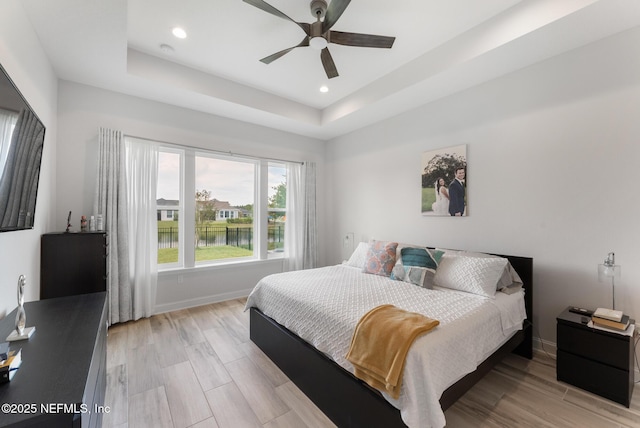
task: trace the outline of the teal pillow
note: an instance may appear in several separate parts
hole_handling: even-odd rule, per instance
[[[401,258],[403,266],[415,266],[428,268],[433,269],[437,269],[437,263],[431,255],[425,248],[406,247],[401,249]]]
[[[442,257],[443,252],[433,251],[423,247],[404,247],[400,249],[400,258],[392,271],[391,278],[397,280],[414,284],[426,288],[432,288],[433,284],[433,280],[440,257]]]

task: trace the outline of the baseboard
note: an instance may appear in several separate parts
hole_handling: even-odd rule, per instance
[[[557,354],[557,346],[555,342],[550,342],[534,336],[533,339],[533,346],[534,350],[547,353],[551,357],[555,359]]]
[[[243,290],[240,290],[208,296],[168,303],[155,306],[154,314],[158,314],[196,307],[205,305],[239,298],[248,296],[252,289],[247,289]]]

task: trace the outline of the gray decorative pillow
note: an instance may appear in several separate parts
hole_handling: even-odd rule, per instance
[[[435,274],[434,281],[438,286],[488,297],[494,298],[498,283],[505,269],[508,260],[504,258],[495,257],[486,257],[460,256],[450,255],[445,252],[441,259]]]

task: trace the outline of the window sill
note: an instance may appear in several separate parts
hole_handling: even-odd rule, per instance
[[[285,258],[281,257],[268,258],[270,259],[259,260],[255,259],[245,260],[228,261],[219,263],[205,264],[197,265],[193,267],[178,267],[162,269],[158,268],[158,275],[161,276],[166,274],[170,274],[190,272],[210,271],[229,269],[234,269],[265,265],[273,265],[278,264],[282,265]]]

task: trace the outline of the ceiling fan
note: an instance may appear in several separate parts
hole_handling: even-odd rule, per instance
[[[309,46],[321,50],[321,60],[328,78],[330,79],[338,76],[337,68],[327,47],[328,43],[359,47],[386,48],[392,48],[395,37],[382,36],[347,32],[333,31],[331,29],[346,9],[351,0],[334,0],[327,6],[327,0],[312,0],[310,4],[311,13],[317,19],[312,24],[297,22],[271,5],[262,0],[242,0],[247,3],[273,15],[293,22],[299,26],[306,34],[303,40],[297,45],[280,51],[261,59],[262,63],[269,64],[296,48]]]

